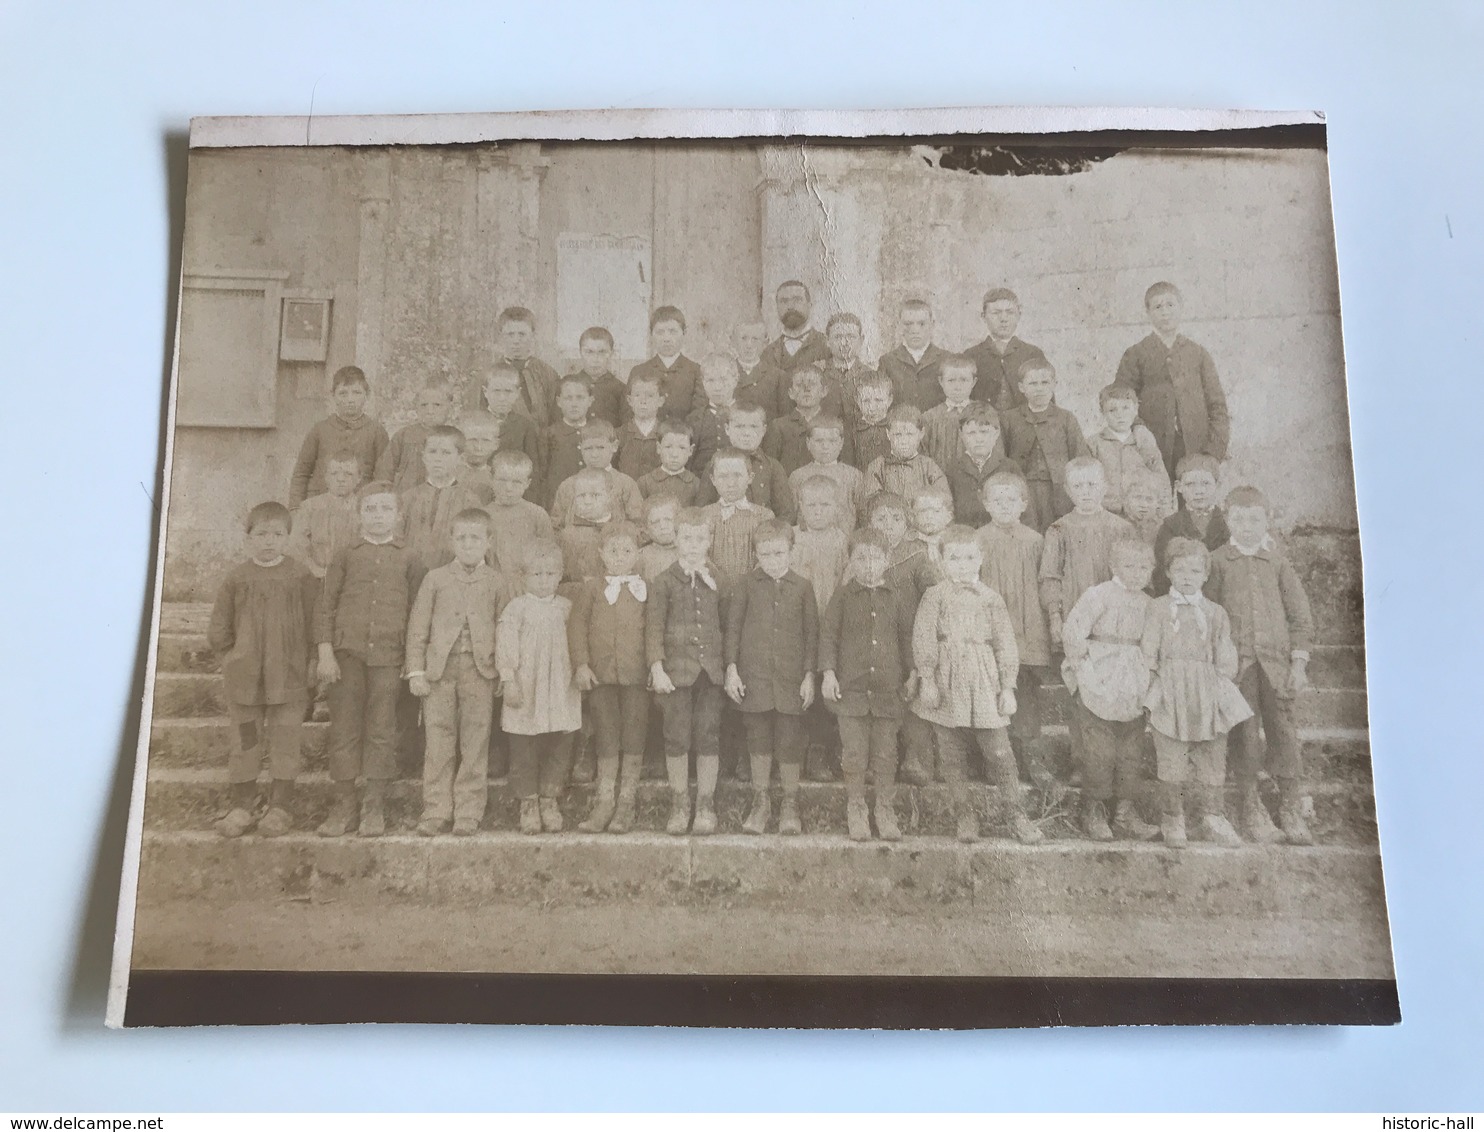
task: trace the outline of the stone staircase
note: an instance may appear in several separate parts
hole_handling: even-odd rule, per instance
[[[391,784],[388,837],[322,841],[311,833],[328,808],[330,791],[324,755],[328,724],[306,724],[306,770],[294,809],[296,834],[225,842],[210,830],[223,808],[226,757],[234,737],[223,707],[216,659],[204,643],[208,604],[166,603],[162,616],[150,741],[136,964],[155,966],[250,966],[227,940],[186,930],[169,939],[159,924],[199,917],[202,901],[219,910],[335,907],[340,921],[352,907],[364,914],[313,947],[333,951],[391,904],[427,908],[431,933],[443,911],[498,905],[582,914],[720,908],[730,917],[853,913],[907,917],[913,924],[1014,910],[1016,916],[1091,923],[1164,922],[1195,914],[1217,940],[1255,925],[1302,950],[1306,934],[1295,923],[1324,924],[1328,949],[1347,923],[1366,938],[1366,972],[1389,964],[1366,727],[1363,648],[1340,638],[1315,649],[1311,670],[1315,689],[1301,700],[1300,722],[1313,803],[1314,849],[1196,846],[1178,853],[1152,845],[1093,846],[1075,836],[1076,790],[1051,798],[1025,788],[1025,805],[1048,837],[1044,845],[1028,849],[1002,839],[987,819],[994,810],[994,787],[974,786],[989,838],[975,847],[954,843],[949,801],[944,787],[899,788],[898,808],[905,839],[896,845],[850,843],[844,835],[845,797],[838,783],[804,783],[800,795],[804,838],[741,835],[751,788],[723,780],[717,793],[719,835],[705,840],[662,835],[669,798],[658,765],[640,787],[637,829],[628,836],[566,834],[533,838],[514,833],[517,805],[504,778],[492,778],[485,826],[473,838],[418,838],[419,783],[413,776]],[[1051,688],[1049,742],[1065,758],[1067,695]],[[587,811],[592,787],[573,784],[562,805],[573,826]],[[289,966],[344,965],[333,954],[282,960]],[[321,937],[302,925],[283,930],[304,940]],[[295,940],[287,939],[278,954],[295,955]]]

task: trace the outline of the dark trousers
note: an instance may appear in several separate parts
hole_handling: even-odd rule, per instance
[[[801,765],[804,758],[804,716],[772,711],[758,712],[741,712],[748,754],[753,757],[765,756],[773,758],[780,764]],[[759,782],[753,785],[762,786],[767,784]]]
[[[970,740],[977,747],[986,764],[986,777],[998,787],[1004,805],[1019,807],[1019,778],[1007,728],[989,729],[957,728],[934,724],[933,728],[937,741],[940,768],[944,781],[955,786],[965,783],[968,769],[967,762]]]
[[[593,742],[598,760],[618,758],[642,760],[645,746],[651,695],[643,685],[599,684],[587,694],[593,729]]]
[[[228,704],[229,715],[238,732],[239,746],[229,757],[229,781],[235,784],[256,782],[261,770],[265,753],[274,780],[292,780],[302,772],[302,727],[307,703],[301,699],[283,704],[263,705]]]
[[[395,748],[398,702],[404,689],[399,666],[369,666],[361,657],[338,649],[335,654],[341,673],[340,679],[329,687],[327,698],[330,712],[329,767],[332,781],[351,782],[362,775],[369,780],[387,781],[396,777],[396,753]]]
[[[720,722],[723,694],[720,686],[712,682],[707,673],[701,672],[693,684],[657,697],[662,714],[665,755],[667,759],[684,757],[692,753],[699,757],[719,757]]]
[[[1103,719],[1087,709],[1078,698],[1073,709],[1079,715],[1081,731],[1081,770],[1083,796],[1103,803],[1111,799],[1132,800],[1137,796],[1143,753],[1144,722],[1142,718],[1130,721],[1112,721]]]
[[[848,791],[858,791],[864,788],[866,772],[869,766],[877,789],[892,787],[896,782],[898,734],[902,721],[894,718],[839,715],[837,719],[840,734],[842,771]]]
[[[517,797],[523,799],[557,797],[565,787],[571,770],[574,732],[550,732],[532,735],[510,734],[510,783]]]
[[[1255,783],[1259,771],[1265,769],[1275,778],[1302,778],[1302,755],[1294,715],[1294,697],[1280,696],[1260,665],[1254,662],[1238,675],[1237,686],[1255,713],[1253,717],[1236,725],[1231,734],[1229,767],[1235,782],[1243,786]]]
[[[1022,664],[1019,670],[1015,691],[1017,707],[1011,719],[1009,730],[1012,738],[1018,742],[1024,742],[1040,738],[1043,730],[1043,696],[1042,687],[1047,674],[1046,667]]]

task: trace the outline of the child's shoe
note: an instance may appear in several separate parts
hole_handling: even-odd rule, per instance
[[[480,824],[472,818],[460,817],[454,821],[452,828],[453,835],[459,837],[468,837],[476,833]]]
[[[1184,813],[1162,814],[1160,828],[1162,841],[1167,847],[1182,849],[1186,847],[1188,842]]]
[[[519,830],[522,834],[531,835],[542,833],[542,825],[538,800],[534,798],[522,798],[520,802],[519,821]]]
[[[848,800],[847,805],[847,825],[849,838],[853,841],[867,841],[871,839],[869,815],[865,800],[861,797],[855,797]]]
[[[1242,787],[1238,803],[1238,828],[1242,837],[1248,841],[1260,844],[1275,844],[1283,842],[1286,835],[1273,823],[1254,782]]]
[[[1125,799],[1117,803],[1111,831],[1119,838],[1127,840],[1146,841],[1152,839],[1160,833],[1160,828],[1142,820],[1134,803],[1130,800]]]
[[[616,808],[615,796],[611,788],[607,792],[600,790],[595,796],[593,805],[587,817],[578,827],[579,831],[586,833],[598,833],[606,830],[614,815]]]
[[[1009,824],[1013,836],[1022,845],[1033,845],[1040,844],[1044,839],[1044,833],[1038,826],[1022,813],[1017,812],[1011,816]]]
[[[802,834],[802,826],[798,809],[796,796],[785,792],[780,806],[778,822],[778,832],[782,835],[795,836]]]
[[[1113,840],[1113,833],[1108,824],[1105,807],[1101,802],[1091,798],[1083,798],[1082,826],[1084,834],[1090,841],[1107,842]]]
[[[681,836],[687,833],[691,823],[690,798],[688,791],[672,791],[671,808],[666,827],[666,833],[672,836]]]
[[[634,787],[630,786],[619,790],[613,816],[606,826],[607,833],[620,835],[628,833],[632,829],[635,818],[635,806],[636,800]]]
[[[262,819],[258,822],[257,831],[260,836],[267,837],[278,837],[289,833],[293,827],[293,820],[291,815],[284,807],[277,805],[272,805]]]
[[[922,787],[930,784],[931,777],[915,755],[910,750],[900,765],[897,775],[898,782],[913,786]]]
[[[358,822],[357,801],[354,785],[350,783],[337,784],[335,797],[328,815],[317,829],[317,834],[322,837],[341,837],[346,835]]]
[[[771,817],[771,802],[768,788],[764,786],[754,786],[754,794],[752,806],[742,828],[745,833],[756,835],[764,834]]]
[[[1291,779],[1280,780],[1280,824],[1283,837],[1290,845],[1307,846],[1314,844],[1313,835],[1307,824],[1304,814],[1303,798],[1298,783]]]
[[[424,818],[417,827],[418,834],[424,837],[433,837],[446,833],[449,827],[447,822],[431,818]]]
[[[555,799],[550,797],[540,797],[538,805],[538,810],[541,826],[545,832],[556,833],[562,831],[564,823],[560,810]]]
[[[251,812],[247,809],[240,806],[235,806],[229,812],[216,822],[214,828],[222,836],[228,838],[235,838],[243,836],[254,828],[256,821]]]
[[[380,837],[386,832],[385,807],[385,783],[378,781],[368,781],[365,786],[361,808],[358,834],[362,837]]]
[[[713,834],[717,827],[717,816],[715,812],[713,798],[709,795],[698,795],[696,802],[696,811],[691,830],[692,834],[698,836],[707,836]]]
[[[1239,848],[1244,842],[1224,815],[1217,813],[1208,813],[1201,820],[1201,831],[1204,840],[1225,848]]]
[[[878,787],[873,811],[878,835],[883,841],[895,842],[901,840],[902,835],[898,824],[894,802],[894,793]]]

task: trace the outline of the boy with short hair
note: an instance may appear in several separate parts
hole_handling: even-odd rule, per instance
[[[732,359],[723,355],[713,354],[707,356],[701,366],[702,404],[692,411],[686,419],[692,431],[694,439],[694,450],[691,460],[692,470],[706,474],[712,456],[722,443],[727,417],[735,401],[735,391],[738,374]]]
[[[1144,303],[1153,330],[1147,337],[1124,351],[1114,382],[1131,387],[1140,398],[1140,414],[1160,449],[1168,474],[1176,475],[1183,456],[1205,453],[1218,461],[1226,459],[1230,433],[1230,419],[1225,396],[1210,352],[1179,332],[1183,304],[1178,288],[1162,280],[1147,288]]]
[[[825,335],[828,348],[828,356],[815,363],[823,376],[827,395],[823,407],[825,412],[840,416],[849,426],[858,410],[858,392],[861,381],[874,372],[859,359],[864,337],[860,317],[848,312],[840,312],[831,316],[826,324]],[[838,396],[838,407],[832,404],[828,395]]]
[[[847,784],[847,823],[852,840],[869,838],[869,822],[864,820],[865,778],[869,769],[875,784],[874,814],[878,836],[890,842],[901,838],[894,805],[898,755],[898,732],[912,684],[912,633],[916,602],[887,581],[887,539],[878,530],[855,531],[850,541],[850,574],[828,603],[821,623],[818,664],[821,674],[820,696],[836,717],[841,740],[841,757]]]
[[[810,423],[805,442],[811,460],[789,475],[790,491],[798,505],[802,506],[799,496],[802,484],[816,477],[823,478],[833,485],[836,493],[835,524],[846,536],[854,530],[866,498],[864,475],[860,470],[842,462],[840,458],[844,446],[845,428],[840,418],[821,413]]]
[[[459,478],[477,491],[484,503],[493,496],[493,480],[491,461],[499,446],[500,427],[490,412],[483,410],[467,411],[459,420],[457,426],[464,435],[465,445]]]
[[[586,581],[575,591],[567,632],[577,687],[587,695],[597,762],[597,782],[592,809],[579,827],[581,832],[625,834],[633,827],[636,793],[642,767],[650,704],[645,659],[645,616],[649,585],[637,570],[640,536],[638,529],[627,522],[609,522],[600,532],[598,549],[602,572]]]
[[[379,422],[364,410],[371,391],[366,376],[358,366],[343,366],[332,377],[332,414],[316,423],[305,437],[291,475],[288,504],[292,511],[306,498],[326,491],[325,474],[330,457],[343,452],[353,453],[358,461],[360,479],[369,479],[389,443],[387,433]]]
[[[728,596],[725,641],[725,693],[742,713],[754,799],[742,830],[755,835],[764,833],[772,815],[769,793],[773,762],[778,762],[785,818],[793,811],[792,825],[797,823],[796,801],[803,753],[804,718],[814,700],[818,633],[818,611],[813,586],[790,568],[794,532],[786,525],[770,519],[758,526],[754,534],[756,567],[736,581]]]
[[[895,404],[914,404],[919,410],[926,411],[943,400],[943,392],[939,382],[940,366],[948,354],[932,342],[934,321],[931,306],[920,298],[911,298],[900,304],[898,321],[899,345],[880,359],[877,369],[891,381]]]
[[[451,561],[453,554],[451,537],[453,517],[467,509],[481,507],[485,501],[480,491],[460,479],[464,438],[460,430],[450,425],[439,425],[432,429],[424,444],[422,462],[428,473],[423,481],[400,496],[401,529],[403,543],[418,559],[426,571]]]
[[[580,373],[588,379],[593,398],[591,414],[620,428],[627,419],[627,387],[611,370],[614,351],[614,340],[607,328],[595,326],[585,330],[579,338]]]
[[[1039,348],[1016,337],[1021,311],[1019,299],[1013,290],[998,286],[986,292],[980,312],[989,334],[984,340],[963,352],[975,363],[977,376],[973,398],[1005,411],[1025,402],[1017,386],[1020,367],[1030,361],[1045,361],[1045,355]]]
[[[746,497],[753,503],[770,510],[782,521],[792,522],[796,516],[795,502],[789,488],[787,475],[779,462],[759,449],[766,430],[766,416],[763,408],[754,402],[737,401],[727,416],[725,431],[729,447],[743,454],[748,461],[751,477]],[[708,503],[716,501],[717,495],[708,471],[703,480],[699,502]]]
[[[292,555],[306,566],[315,578],[323,579],[336,552],[360,539],[359,501],[356,492],[360,484],[359,459],[354,452],[342,452],[330,456],[325,471],[326,491],[306,498],[293,513],[290,547]]]
[[[718,500],[700,509],[711,529],[710,556],[716,566],[718,583],[727,586],[744,576],[753,566],[755,550],[752,535],[761,523],[774,518],[772,510],[750,501],[746,496],[752,477],[751,465],[743,452],[728,448],[717,453],[711,464],[711,480]]]
[[[1140,537],[1152,547],[1156,541],[1166,513],[1170,496],[1170,487],[1162,463],[1158,476],[1134,474],[1127,485],[1124,502],[1124,516],[1134,526]]]
[[[1231,540],[1211,554],[1211,573],[1204,593],[1227,611],[1238,656],[1237,687],[1256,715],[1236,725],[1232,733],[1230,768],[1239,791],[1238,826],[1243,836],[1252,841],[1309,845],[1314,841],[1303,814],[1303,765],[1295,718],[1295,699],[1309,687],[1307,669],[1314,632],[1314,619],[1309,600],[1297,571],[1269,533],[1270,511],[1266,497],[1255,487],[1241,486],[1226,495],[1225,516]],[[1275,828],[1257,789],[1258,771],[1266,769],[1279,787],[1279,828]]]
[[[535,502],[534,495],[540,490],[541,456],[540,427],[531,416],[516,409],[521,397],[522,372],[509,362],[497,362],[487,372],[479,389],[479,396],[490,415],[495,419],[498,430],[498,452],[523,452],[530,458],[533,482],[528,488],[528,498]]]
[[[824,382],[821,372],[811,367],[804,367],[795,371],[789,380],[789,396],[794,406],[786,415],[776,418],[769,424],[762,447],[771,456],[790,474],[808,462],[810,458],[807,446],[808,431],[813,421],[819,418],[824,394]]]
[[[600,553],[600,531],[614,519],[613,506],[606,481],[601,471],[589,468],[579,472],[566,482],[571,487],[570,518],[557,532],[557,540],[562,550],[564,566],[563,582],[575,582],[597,576],[603,565]]]
[[[946,355],[940,364],[939,383],[945,399],[922,414],[923,437],[923,451],[945,471],[954,465],[962,454],[961,424],[967,412],[976,406],[971,399],[976,380],[974,362],[963,354]]]
[[[1016,685],[1017,710],[1011,718],[1010,737],[1024,778],[1044,791],[1053,784],[1042,742],[1043,714],[1042,689],[1048,675],[1054,647],[1041,597],[1039,572],[1043,551],[1043,536],[1021,521],[1029,501],[1024,479],[1017,471],[1003,470],[987,478],[982,489],[982,507],[989,520],[977,530],[982,552],[981,579],[1004,599],[1015,631],[1021,663]]]
[[[1078,422],[1073,414],[1055,404],[1056,370],[1047,361],[1035,360],[1023,364],[1017,385],[1026,402],[1001,414],[1005,454],[1020,467],[1030,491],[1029,525],[1044,533],[1054,520],[1071,510],[1072,504],[1063,482],[1067,462],[1090,454]]]
[[[651,374],[659,379],[664,400],[662,415],[684,419],[703,402],[700,387],[702,374],[699,365],[681,352],[686,326],[684,315],[676,306],[666,305],[655,308],[650,318],[650,333],[655,355],[632,369],[629,376],[630,384],[638,374]]]
[[[637,522],[643,517],[643,499],[636,482],[611,466],[617,447],[616,430],[607,421],[597,420],[584,425],[578,438],[578,453],[584,469],[601,473],[606,483],[613,514]],[[569,522],[572,515],[573,477],[567,477],[554,491],[550,510],[554,525],[559,529]]]
[[[692,427],[686,422],[671,419],[660,424],[659,466],[639,478],[637,485],[642,496],[647,500],[657,494],[670,495],[677,499],[682,507],[694,506],[702,491],[702,479],[688,467],[694,451]]]
[[[959,424],[961,453],[953,463],[944,468],[953,501],[955,521],[970,526],[981,527],[990,520],[982,501],[983,486],[993,476],[1004,471],[1020,475],[1019,465],[1004,454],[1000,446],[1000,416],[991,405],[975,402],[965,410]]]
[[[1073,504],[1072,510],[1051,524],[1045,533],[1040,569],[1042,605],[1046,608],[1052,642],[1061,641],[1065,615],[1086,590],[1111,578],[1111,548],[1115,542],[1138,536],[1128,521],[1107,511],[1102,504],[1106,488],[1102,464],[1093,456],[1083,456],[1068,462],[1063,478]]]
[[[1086,437],[1090,450],[1104,465],[1107,488],[1104,507],[1112,513],[1125,515],[1125,499],[1130,488],[1136,479],[1152,475],[1165,476],[1163,459],[1152,434],[1138,421],[1139,405],[1138,394],[1130,387],[1115,383],[1104,387],[1099,394],[1099,407],[1103,417],[1103,426]]]
[[[456,836],[469,836],[479,828],[487,805],[489,748],[497,672],[494,653],[497,618],[508,595],[506,578],[487,564],[491,526],[487,512],[473,507],[456,514],[451,525],[452,561],[429,572],[419,588],[409,620],[406,647],[406,666],[410,692],[422,701],[426,739],[422,786],[423,806],[418,833],[433,837],[451,829]]]
[[[508,367],[517,375],[518,389],[517,403],[521,411],[531,418],[538,428],[552,422],[557,417],[556,400],[559,376],[553,368],[535,356],[535,317],[529,309],[513,305],[502,310],[497,317],[496,326],[501,356],[497,360],[497,367]],[[486,406],[498,415],[504,414],[491,404]],[[471,403],[470,408],[481,407]]]
[[[690,507],[679,512],[675,521],[677,561],[653,580],[649,588],[645,623],[646,653],[652,686],[662,713],[667,775],[672,795],[666,833],[681,836],[692,826],[689,787],[689,755],[695,754],[697,782],[694,834],[705,835],[715,831],[714,793],[719,771],[719,740],[724,648],[717,580],[707,559],[711,541],[711,525],[705,513]]]
[[[663,401],[659,378],[652,374],[631,375],[626,397],[627,419],[618,429],[618,451],[613,464],[618,470],[636,481],[660,464],[658,449],[661,422],[659,416]]]
[[[920,451],[923,435],[921,410],[911,404],[893,405],[887,417],[887,428],[890,452],[874,460],[865,470],[866,492],[887,490],[911,500],[919,490],[930,489],[939,492],[946,500],[951,498],[946,477],[937,462]]]
[[[499,451],[491,459],[493,495],[485,507],[492,524],[492,562],[504,576],[511,579],[523,576],[525,551],[534,543],[553,539],[553,529],[548,512],[525,497],[532,477],[532,460],[526,453],[519,451]]]
[[[847,430],[843,460],[863,472],[876,460],[890,452],[887,418],[893,399],[891,381],[886,375],[876,372],[867,372],[856,379],[856,410],[852,422]]]
[[[1218,549],[1229,541],[1231,534],[1217,501],[1220,464],[1213,456],[1196,454],[1182,458],[1177,468],[1175,489],[1180,502],[1177,510],[1162,521],[1155,539],[1156,568],[1152,585],[1154,596],[1161,596],[1169,590],[1169,577],[1164,567],[1168,545],[1174,538],[1190,538],[1201,542],[1210,550]]]
[[[391,481],[400,494],[426,479],[426,470],[422,463],[422,447],[434,427],[447,424],[453,401],[451,388],[445,379],[435,378],[428,381],[418,393],[415,402],[416,419],[392,436],[377,462],[371,478]]]
[[[765,407],[770,418],[781,415],[784,409],[781,405],[783,375],[762,358],[767,341],[766,326],[760,319],[736,324],[731,335],[732,352],[738,371],[738,379],[734,392],[735,396],[755,401]]]
[[[327,687],[330,712],[329,771],[335,790],[330,812],[318,831],[322,837],[344,836],[359,818],[359,833],[369,838],[385,833],[385,785],[396,775],[395,738],[409,608],[426,571],[418,557],[397,538],[398,500],[391,483],[375,481],[360,489],[361,538],[338,554],[329,567],[317,609],[315,631],[318,653],[317,676]],[[365,776],[358,807],[356,779]]]
[[[557,404],[558,418],[542,428],[540,465],[545,479],[540,500],[550,509],[557,488],[584,465],[577,451],[582,430],[593,420],[590,412],[593,400],[590,384],[583,374],[562,377],[558,383]]]
[[[837,518],[839,499],[837,484],[825,475],[814,475],[800,482],[797,496],[801,523],[795,528],[792,546],[792,568],[814,585],[818,608],[825,608],[844,575],[848,562],[848,539]]]
[[[675,523],[679,513],[686,509],[674,495],[658,493],[646,500],[645,531],[646,540],[640,549],[637,565],[638,571],[648,584],[677,561],[678,551],[675,541],[676,533]]]

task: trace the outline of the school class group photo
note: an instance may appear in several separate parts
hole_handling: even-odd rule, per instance
[[[1016,335],[1022,305],[1013,290],[995,286],[981,297],[985,339],[957,354],[935,344],[932,307],[918,298],[899,304],[895,347],[869,365],[859,316],[839,310],[819,319],[808,287],[789,280],[774,295],[782,335],[770,341],[761,317],[733,326],[729,352],[688,358],[684,311],[661,305],[649,317],[652,356],[622,377],[612,372],[614,336],[598,325],[581,333],[578,368],[564,376],[534,355],[536,316],[520,306],[498,312],[496,353],[476,373],[430,375],[416,398],[417,419],[389,437],[364,372],[352,364],[333,373],[329,414],[306,435],[284,498],[258,503],[246,517],[246,557],[222,579],[209,622],[236,736],[217,831],[225,838],[291,833],[306,721],[328,718],[332,801],[318,835],[376,837],[388,833],[387,784],[421,775],[421,836],[473,836],[485,822],[491,777],[507,777],[525,835],[561,834],[568,781],[594,784],[582,834],[633,831],[641,778],[668,782],[667,834],[715,834],[718,778],[752,784],[747,835],[800,835],[800,779],[844,782],[849,839],[902,839],[896,784],[945,784],[959,842],[981,837],[971,780],[995,786],[991,833],[1034,846],[1047,836],[1027,799],[1079,792],[1074,824],[1091,841],[1311,845],[1294,702],[1305,693],[1314,617],[1298,574],[1269,528],[1270,505],[1255,485],[1218,490],[1233,428],[1213,356],[1183,333],[1177,282],[1156,281],[1143,296],[1150,333],[1129,346],[1097,396],[1102,425],[1089,435],[1058,401],[1055,362]],[[1071,693],[1069,761],[1043,737],[1052,683]],[[1263,776],[1276,785],[1276,806],[1258,788]]]

